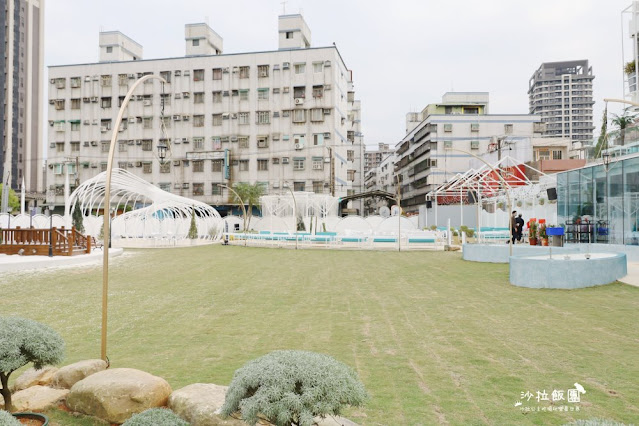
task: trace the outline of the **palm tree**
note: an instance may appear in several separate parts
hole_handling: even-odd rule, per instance
[[[253,184],[245,183],[236,183],[233,187],[237,195],[233,194],[233,198],[234,202],[243,203],[249,206],[247,211],[248,221],[245,231],[250,227],[250,221],[252,214],[253,206],[260,206],[260,197],[264,195],[265,190],[263,184],[257,182]],[[238,195],[241,199],[237,199]]]
[[[601,158],[602,150],[608,148],[607,139],[607,104],[602,115],[602,122],[600,134],[598,141],[595,147],[594,158]]]
[[[629,125],[633,124],[637,116],[635,115],[629,115],[627,110],[624,110],[623,114],[619,116],[620,115],[613,114],[612,124],[616,125],[618,127],[620,134],[620,140],[622,147],[625,143],[625,130]]]

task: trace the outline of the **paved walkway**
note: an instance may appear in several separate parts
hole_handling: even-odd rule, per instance
[[[96,250],[89,254],[70,256],[56,256],[52,257],[44,256],[30,256],[8,255],[0,254],[0,273],[9,272],[19,272],[45,268],[51,268],[91,264],[99,265],[103,259],[103,254],[102,250]],[[113,248],[109,250],[109,258],[121,255],[123,252],[123,248]]]
[[[627,284],[639,287],[639,262],[628,262],[627,269],[628,275],[618,280]]]

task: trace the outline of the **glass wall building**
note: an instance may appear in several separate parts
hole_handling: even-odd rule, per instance
[[[557,174],[557,214],[559,225],[565,227],[567,242],[589,242],[634,245],[639,245],[639,154],[612,162],[607,166],[598,164]]]

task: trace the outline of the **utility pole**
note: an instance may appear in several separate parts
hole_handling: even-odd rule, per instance
[[[331,147],[327,147],[329,151],[330,161],[330,192],[332,196],[335,196],[335,165],[333,153]]]

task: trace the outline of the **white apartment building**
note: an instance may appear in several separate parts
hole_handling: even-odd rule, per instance
[[[391,152],[382,158],[381,162],[374,167],[365,174],[365,187],[367,192],[372,191],[384,191],[396,196],[395,175],[395,160],[396,156],[394,152]],[[379,213],[379,208],[383,206],[388,206],[388,200],[377,197],[373,197],[365,199],[365,213],[368,215]]]
[[[378,166],[383,159],[388,155],[394,152],[390,145],[385,143],[379,143],[376,150],[369,146],[365,146],[365,163],[364,172],[365,174],[370,170]]]
[[[363,147],[361,130],[360,103],[355,98],[351,73],[336,47],[310,47],[311,34],[301,15],[279,16],[279,50],[223,55],[223,39],[204,23],[185,26],[186,57],[144,60],[142,46],[119,32],[100,33],[100,63],[50,66],[48,91],[49,109],[47,187],[47,203],[62,207],[65,173],[71,173],[71,182],[81,182],[106,169],[108,149],[119,108],[127,92],[139,77],[150,74],[164,78],[167,83],[152,79],[138,86],[118,131],[115,166],[126,169],[167,191],[199,200],[218,207],[223,214],[231,199],[228,191],[217,185],[232,185],[239,182],[262,183],[267,194],[286,193],[289,184],[295,191],[331,193],[338,197],[363,192]],[[167,162],[160,164],[157,148],[168,146]]]
[[[426,194],[457,174],[466,172],[470,167],[471,154],[478,155],[497,149],[497,142],[501,139],[502,153],[505,157],[510,150],[517,150],[519,142],[529,140],[534,137],[540,137],[544,127],[539,116],[524,114],[488,114],[489,96],[487,92],[454,92],[444,94],[442,103],[430,104],[419,113],[408,113],[407,121],[408,134],[396,145],[395,172],[401,185],[400,189],[403,209],[408,212],[417,212],[420,206],[426,203]]]

